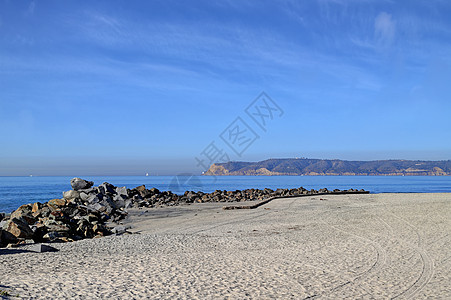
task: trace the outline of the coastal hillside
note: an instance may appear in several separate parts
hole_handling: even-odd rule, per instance
[[[443,161],[422,161],[398,160],[355,161],[320,159],[295,158],[297,159],[270,159],[258,162],[232,162],[212,164],[208,170],[204,175],[405,175],[410,176],[414,175],[429,176],[436,176],[451,175],[451,160]]]

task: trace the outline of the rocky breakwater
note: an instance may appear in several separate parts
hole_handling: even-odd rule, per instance
[[[21,206],[7,217],[0,221],[0,245],[42,242],[65,242],[108,235],[112,233],[113,228],[106,226],[107,221],[117,222],[126,216],[125,208],[128,204],[128,190],[124,187],[119,188],[107,183],[103,183],[97,187],[93,187],[93,182],[74,177],[71,181],[72,190],[64,192],[62,199],[53,199],[45,203],[26,204]]]
[[[21,206],[9,216],[0,215],[0,245],[47,242],[68,242],[88,238],[101,237],[107,235],[124,233],[125,227],[117,223],[127,216],[127,208],[149,208],[185,204],[211,202],[238,202],[254,200],[259,201],[281,197],[290,197],[303,195],[355,193],[369,193],[363,190],[358,191],[353,189],[343,191],[339,190],[330,191],[326,189],[314,190],[307,190],[303,188],[273,190],[268,188],[262,189],[251,189],[231,191],[219,190],[210,193],[187,191],[182,195],[175,194],[169,191],[160,191],[155,188],[147,189],[144,185],[131,189],[124,187],[117,187],[107,182],[95,187],[93,182],[74,177],[71,181],[72,190],[64,192],[62,199],[53,199],[45,203],[26,204]]]

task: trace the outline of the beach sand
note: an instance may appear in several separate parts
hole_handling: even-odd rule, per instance
[[[95,299],[99,298],[126,299],[140,298],[163,299],[340,299],[385,299],[389,298],[408,299],[451,299],[451,194],[371,194],[367,195],[338,195],[277,199],[254,210],[221,210],[223,204],[211,203],[174,207],[134,210],[126,222],[136,234],[108,237],[63,244],[51,244],[61,251],[53,253],[39,253],[25,252],[28,247],[0,250],[0,288],[27,299]]]

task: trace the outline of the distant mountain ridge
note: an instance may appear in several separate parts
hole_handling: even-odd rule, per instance
[[[377,175],[436,176],[442,176],[451,175],[451,160],[443,161],[423,161],[401,160],[350,161],[334,159],[319,159],[296,158],[292,159],[270,159],[258,162],[238,162],[216,163],[211,165],[204,175],[218,175],[222,176],[227,175],[318,175]]]

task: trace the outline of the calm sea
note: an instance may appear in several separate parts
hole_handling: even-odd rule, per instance
[[[104,177],[100,176],[87,176],[83,179],[94,181],[96,186],[106,181],[116,186],[124,186],[131,188],[144,184],[148,188],[155,187],[161,190],[170,190],[179,194],[187,190],[210,192],[218,189],[223,190],[232,190],[252,188],[292,188],[303,187],[307,189],[317,189],[321,188],[336,189],[347,189],[352,188],[369,190],[373,193],[401,192],[416,193],[443,192],[451,192],[451,176],[324,176],[220,176],[216,177],[206,176],[111,176]],[[0,177],[0,212],[11,212],[24,203],[45,202],[51,199],[62,197],[62,192],[71,189],[70,182],[71,177]]]

